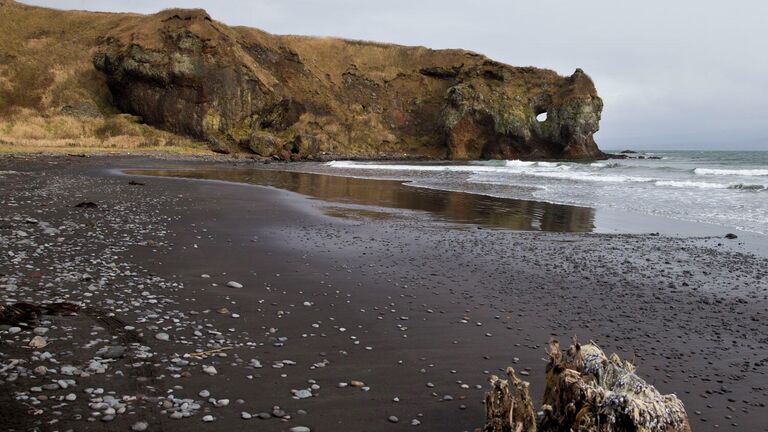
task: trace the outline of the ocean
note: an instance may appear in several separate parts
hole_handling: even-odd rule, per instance
[[[610,209],[687,221],[713,224],[759,234],[768,234],[768,151],[649,151],[628,155],[630,158],[591,162],[541,162],[513,160],[436,163],[335,161],[327,163],[328,173],[366,177],[393,178],[407,181],[410,186],[471,193],[506,198],[521,199],[602,209]]]

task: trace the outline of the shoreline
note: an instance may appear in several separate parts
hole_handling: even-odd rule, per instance
[[[29,388],[62,377],[56,373],[34,378],[21,374],[12,382],[3,377],[3,427],[40,425],[42,430],[73,428],[79,430],[129,429],[136,421],[147,420],[151,430],[255,428],[280,432],[301,424],[314,430],[413,430],[412,419],[424,430],[471,430],[482,425],[488,374],[508,366],[524,371],[537,400],[544,383],[543,349],[550,335],[594,340],[606,351],[637,359],[638,373],[664,393],[677,393],[683,400],[696,430],[765,430],[767,388],[754,385],[768,374],[764,338],[768,331],[768,259],[710,248],[685,238],[606,234],[549,233],[483,229],[437,220],[424,213],[389,209],[387,217],[357,211],[365,206],[312,199],[286,190],[216,182],[112,175],[106,171],[141,165],[164,166],[168,160],[133,158],[36,158],[26,161],[0,159],[0,168],[29,172],[0,182],[5,205],[0,214],[0,252],[15,251],[20,262],[0,261],[0,291],[5,299],[48,301],[59,296],[109,310],[135,330],[153,358],[119,358],[102,374],[76,378],[75,388],[29,392]],[[63,364],[87,365],[98,348],[119,338],[96,336],[86,318],[52,317],[47,349]],[[127,411],[107,423],[91,415],[85,388],[96,386],[121,396],[135,396]],[[53,398],[36,405],[44,414],[32,417],[14,396],[20,393],[53,397],[75,392],[77,398],[53,415]],[[22,348],[31,333],[8,334],[0,330],[2,362],[32,353]],[[169,393],[201,404],[188,419],[174,420],[162,401]],[[63,242],[53,242],[25,218],[30,217],[62,227]],[[106,284],[91,292],[88,281],[63,279],[66,273],[87,271],[92,279]],[[197,359],[183,354],[218,347],[233,348]],[[229,399],[228,405],[218,407],[198,394],[207,389],[216,400]],[[89,199],[100,207],[87,211],[71,207]],[[311,397],[297,400],[291,390],[310,389]],[[204,365],[216,366],[216,376],[201,372]],[[244,288],[227,288],[227,281],[239,281]],[[156,339],[157,332],[167,332],[169,340]],[[8,277],[16,279],[14,291],[8,288]],[[361,380],[368,391],[349,384]],[[12,233],[26,230],[26,241]],[[46,254],[32,253],[45,244]],[[128,185],[131,178],[145,185]]]
[[[427,211],[436,218],[462,223],[473,223],[490,228],[520,230],[525,231],[586,232],[597,234],[659,235],[685,238],[696,238],[712,247],[720,248],[735,252],[752,253],[768,258],[768,236],[731,226],[678,219],[666,216],[637,213],[619,209],[598,208],[531,199],[506,198],[480,192],[456,191],[438,187],[422,186],[410,179],[380,176],[353,175],[345,172],[330,172],[315,164],[291,163],[287,167],[271,166],[239,167],[236,171],[229,168],[217,173],[218,166],[201,164],[193,168],[171,168],[167,171],[160,168],[131,168],[122,171],[129,171],[134,175],[153,177],[193,178],[202,181],[218,181],[234,184],[248,184],[275,187],[324,200],[350,202],[349,197],[330,196],[317,188],[298,187],[293,184],[275,184],[246,174],[256,172],[288,172],[310,176],[341,178],[363,181],[396,183],[401,187],[422,189],[435,196],[437,201],[454,201],[463,195],[481,197],[464,204],[464,208],[457,212],[458,216],[452,215],[445,217],[443,209],[438,210],[422,204],[416,205],[408,202],[392,203],[382,203],[370,198],[358,199],[357,204],[405,210]],[[466,208],[472,206],[489,207],[498,212],[504,212],[508,207],[523,208],[525,212],[540,212],[552,209],[558,213],[583,213],[592,222],[584,221],[576,228],[565,225],[555,225],[551,228],[538,226],[530,221],[507,225],[492,221],[488,215],[471,220],[466,220]],[[725,239],[727,233],[737,233],[738,239]],[[344,193],[350,193],[348,184]],[[244,174],[238,177],[237,170]],[[494,201],[500,204],[486,204]],[[386,185],[384,189],[393,188]]]

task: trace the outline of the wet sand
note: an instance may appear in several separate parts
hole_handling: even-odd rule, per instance
[[[535,398],[540,398],[544,379],[544,345],[552,334],[564,341],[574,335],[636,361],[639,374],[664,392],[676,392],[686,405],[694,430],[768,430],[768,259],[723,249],[716,242],[664,236],[516,231],[470,219],[462,221],[415,209],[309,197],[282,189],[186,179],[117,176],[113,168],[166,167],[209,164],[135,158],[0,159],[0,171],[17,171],[0,177],[0,292],[5,300],[45,302],[57,299],[85,302],[93,313],[50,318],[47,350],[58,364],[25,347],[33,333],[0,331],[0,363],[25,360],[2,371],[1,427],[5,430],[126,430],[145,420],[149,430],[228,430],[240,428],[280,432],[302,424],[314,430],[413,430],[412,419],[424,430],[471,430],[482,425],[487,376],[509,366],[528,372]],[[105,373],[61,376],[61,364],[86,368],[105,345],[128,347],[124,356],[103,363]],[[100,388],[125,402],[126,410],[105,423],[101,396],[86,388]],[[172,419],[186,397],[200,406],[185,419]],[[63,378],[76,380],[74,388],[30,390]],[[73,208],[81,200],[98,203],[96,210]],[[52,371],[40,375],[30,371],[43,363]],[[391,196],[393,184],[381,183],[382,195]],[[189,352],[226,349],[204,357]],[[42,221],[60,232],[47,235]],[[216,375],[205,373],[204,366],[215,366]],[[226,287],[228,281],[242,283],[242,288]]]

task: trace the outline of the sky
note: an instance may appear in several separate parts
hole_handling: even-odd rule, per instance
[[[638,3],[613,0],[478,0],[461,2],[450,0],[246,0],[22,0],[26,3],[59,8],[150,13],[170,7],[203,8],[215,19],[231,25],[247,25],[278,34],[332,36],[440,48],[464,48],[512,65],[545,67],[569,76],[578,66],[591,76],[605,104],[600,129],[595,138],[603,149],[697,149],[768,150],[768,2],[761,0],[646,0]]]

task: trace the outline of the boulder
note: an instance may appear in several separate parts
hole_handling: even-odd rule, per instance
[[[255,154],[266,157],[271,156],[276,152],[279,145],[279,140],[273,135],[269,133],[261,131],[255,131],[250,137],[248,146]]]

